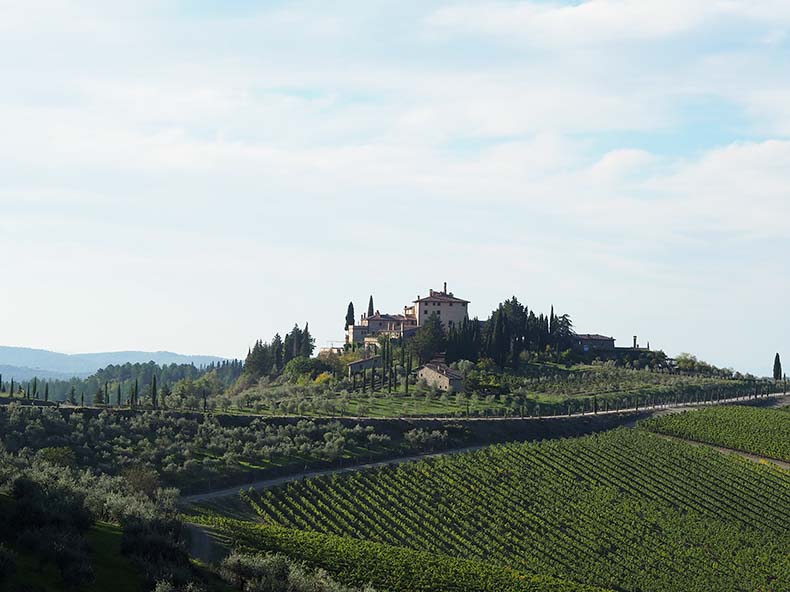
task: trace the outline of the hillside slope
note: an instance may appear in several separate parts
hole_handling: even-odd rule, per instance
[[[145,363],[152,361],[160,365],[167,364],[192,364],[199,366],[224,360],[222,357],[201,355],[187,355],[164,351],[153,352],[137,351],[103,352],[75,354],[66,354],[40,349],[5,346],[0,346],[0,367],[4,376],[25,380],[37,376],[41,378],[54,378],[87,377],[100,369],[112,364],[116,365],[128,363]]]

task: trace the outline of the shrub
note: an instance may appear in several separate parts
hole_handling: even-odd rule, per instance
[[[276,554],[247,554],[234,552],[223,560],[220,569],[220,576],[232,586],[245,592],[352,592],[359,589],[350,589],[334,581],[327,572],[321,569],[313,571],[300,564],[293,562],[284,555]],[[367,586],[363,592],[376,592]]]
[[[4,545],[0,542],[0,583],[12,576],[16,569],[16,555]]]

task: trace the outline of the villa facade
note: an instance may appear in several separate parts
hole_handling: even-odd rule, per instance
[[[362,314],[359,323],[348,327],[346,331],[345,342],[349,345],[359,345],[374,343],[381,335],[393,338],[408,338],[415,333],[418,327],[424,324],[431,315],[436,314],[446,330],[453,325],[461,322],[468,317],[468,309],[469,301],[455,297],[453,293],[448,291],[446,282],[442,291],[430,290],[428,296],[422,298],[418,295],[417,299],[410,304],[404,307],[402,314],[384,314],[377,311],[372,315]]]

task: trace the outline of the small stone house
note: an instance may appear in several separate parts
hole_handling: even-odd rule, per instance
[[[585,353],[592,351],[606,351],[613,352],[615,349],[615,338],[598,334],[577,334],[575,338],[577,349]]]
[[[348,373],[349,377],[355,374],[357,374],[370,369],[378,369],[382,368],[382,358],[378,355],[369,357],[348,363]]]
[[[446,392],[459,392],[464,390],[464,379],[462,374],[454,370],[445,364],[441,363],[429,363],[419,368],[417,372],[417,380],[424,379],[428,385]]]

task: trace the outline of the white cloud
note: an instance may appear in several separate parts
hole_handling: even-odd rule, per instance
[[[581,47],[611,43],[636,42],[666,38],[691,31],[705,24],[724,18],[768,21],[773,24],[790,20],[790,9],[786,3],[778,0],[765,3],[736,0],[587,0],[577,4],[529,1],[515,2],[492,2],[452,5],[438,9],[428,20],[429,25],[450,31],[502,36],[528,44],[544,45],[549,47],[568,46]]]
[[[0,57],[7,83],[0,101],[0,268],[36,293],[10,291],[7,310],[45,311],[33,326],[22,315],[4,312],[3,329],[36,345],[80,339],[79,349],[110,347],[119,334],[130,334],[134,346],[241,353],[248,341],[308,317],[321,340],[337,336],[336,310],[373,288],[387,290],[395,304],[438,281],[466,282],[481,316],[512,290],[539,304],[555,302],[591,321],[609,315],[627,336],[648,307],[656,326],[670,327],[673,320],[662,304],[696,298],[696,315],[709,289],[724,291],[732,276],[723,265],[751,245],[786,244],[790,177],[789,84],[782,46],[788,6],[737,1],[534,3],[465,4],[391,26],[385,17],[321,10],[320,4],[216,18],[169,13],[156,2],[119,14],[107,4],[52,2],[35,14],[7,2]],[[689,49],[674,39],[726,19],[734,42],[724,50],[715,43]],[[260,311],[260,320],[230,310],[222,319],[202,314],[232,301],[234,309]],[[616,308],[616,295],[651,292],[624,312]],[[115,301],[129,318],[111,336]],[[147,339],[143,328],[148,317],[161,321]],[[486,40],[457,36],[469,32],[491,34]],[[412,261],[407,278],[391,272]],[[695,128],[697,119],[717,128],[712,131]],[[744,273],[757,278],[764,271],[750,266]],[[96,329],[84,320],[97,310]],[[731,128],[730,116],[749,120]],[[81,297],[90,281],[99,287]]]
[[[790,214],[788,191],[790,184],[790,142],[774,140],[756,143],[739,143],[711,151],[698,161],[683,164],[674,172],[666,177],[653,179],[649,184],[650,189],[672,197],[672,202],[677,205],[676,213],[687,227],[729,233],[736,237],[762,237],[777,236],[790,239],[790,227],[786,224]]]

